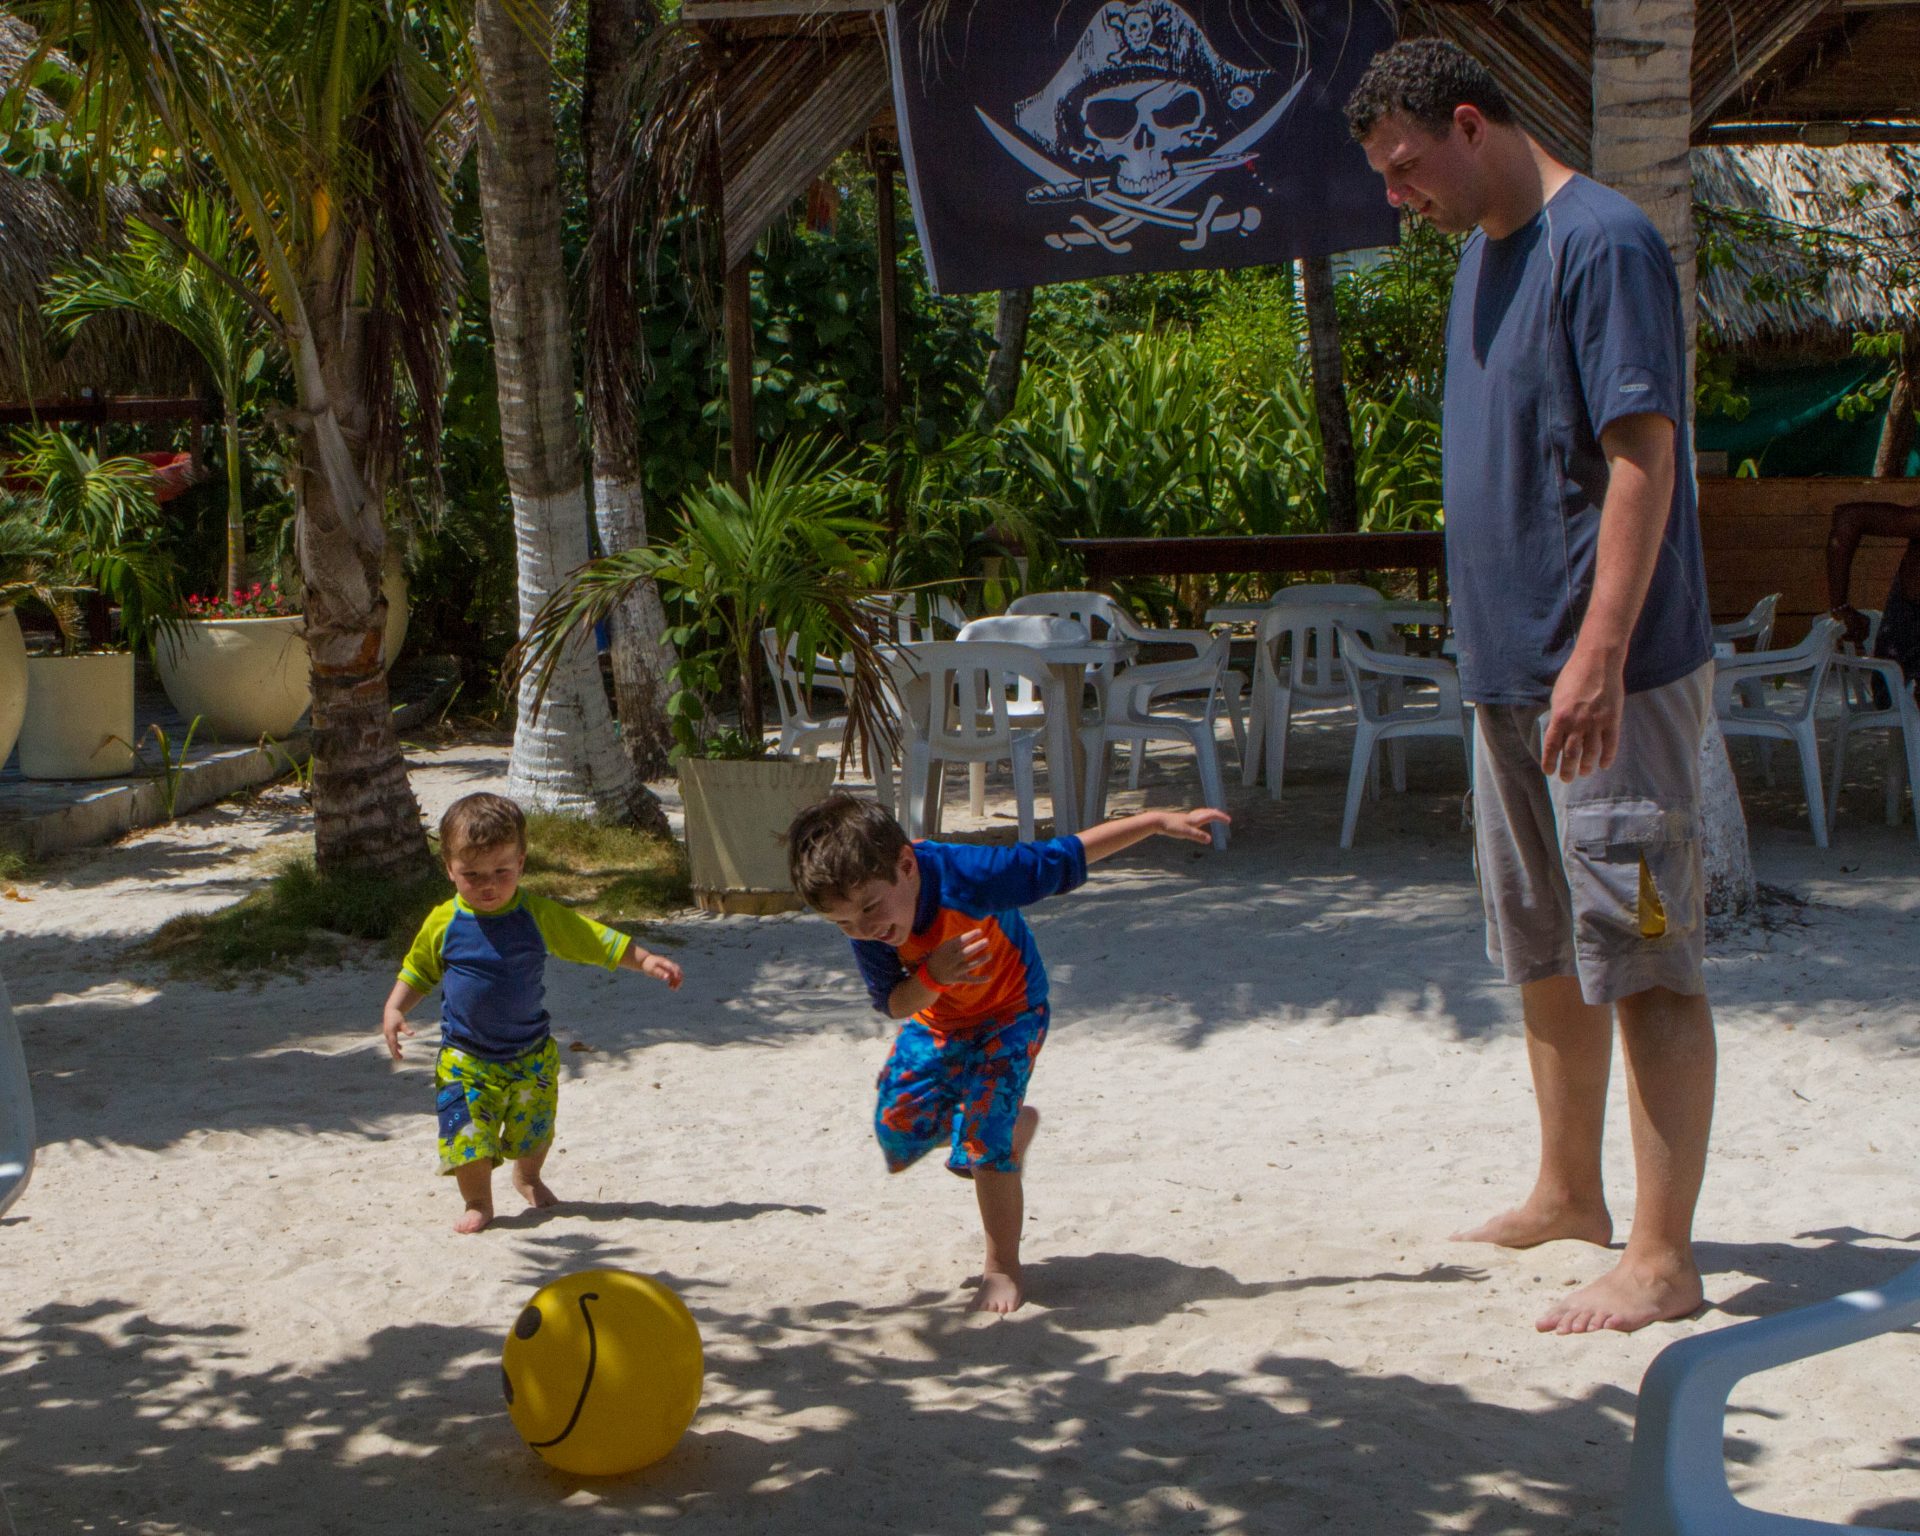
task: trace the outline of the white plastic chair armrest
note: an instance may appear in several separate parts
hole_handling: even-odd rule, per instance
[[[1726,1407],[1731,1391],[1745,1377],[1920,1322],[1920,1265],[1914,1265],[1877,1290],[1856,1291],[1832,1300],[1678,1341],[1661,1352],[1650,1365],[1641,1386],[1622,1525],[1624,1536],[1735,1536],[1867,1530],[1762,1513],[1740,1506],[1727,1486],[1724,1437]]]

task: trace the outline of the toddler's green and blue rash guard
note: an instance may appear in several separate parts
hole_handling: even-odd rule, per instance
[[[548,898],[519,891],[508,905],[496,911],[477,912],[458,896],[433,909],[413,942],[399,971],[399,980],[422,994],[442,985],[442,1043],[486,1060],[509,1061],[539,1047],[549,1035],[550,1016],[544,1004],[544,963],[549,954],[574,962],[617,968],[632,940]]]

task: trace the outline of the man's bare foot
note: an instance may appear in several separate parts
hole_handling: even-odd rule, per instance
[[[1611,1243],[1612,1219],[1604,1206],[1573,1206],[1546,1201],[1536,1194],[1521,1206],[1501,1213],[1480,1225],[1451,1234],[1452,1241],[1489,1243],[1520,1250],[1555,1240],[1583,1240],[1603,1247]]]
[[[1575,1291],[1535,1322],[1537,1331],[1567,1335],[1609,1330],[1632,1332],[1654,1322],[1685,1317],[1697,1310],[1705,1299],[1700,1274],[1690,1260],[1677,1259],[1649,1262],[1625,1256],[1607,1275]]]
[[[980,1285],[967,1309],[971,1312],[1011,1313],[1023,1305],[1025,1299],[1020,1272],[1016,1267],[1012,1272],[989,1271],[983,1274]]]
[[[529,1206],[539,1209],[553,1208],[559,1204],[557,1197],[537,1176],[529,1178],[516,1171],[512,1177],[513,1185]]]
[[[1023,1106],[1017,1117],[1011,1143],[1012,1154],[1017,1170],[1024,1171],[1026,1153],[1040,1125],[1039,1111],[1031,1106]]]
[[[469,1204],[454,1225],[454,1229],[457,1233],[466,1234],[478,1233],[487,1227],[493,1218],[493,1210],[490,1204]]]

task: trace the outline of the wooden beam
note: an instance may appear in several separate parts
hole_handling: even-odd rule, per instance
[[[1743,36],[1740,11],[1730,6],[1719,9],[1710,4],[1701,8],[1695,43],[1697,53],[1692,82],[1693,130],[1697,135],[1734,96],[1761,74],[1812,21],[1830,9],[1831,0],[1787,0],[1760,11],[1756,24]],[[1749,0],[1748,10],[1759,9]]]
[[[690,22],[722,22],[744,20],[787,18],[802,20],[824,14],[855,14],[878,13],[884,11],[884,0],[683,0],[680,10],[683,20]]]
[[[891,453],[900,426],[903,386],[899,333],[898,271],[895,182],[896,159],[888,152],[876,152],[873,156],[876,222],[883,437]],[[886,506],[889,546],[898,542],[902,515],[899,472],[897,466],[889,474],[886,491]]]

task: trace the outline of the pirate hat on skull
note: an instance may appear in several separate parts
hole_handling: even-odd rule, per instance
[[[1083,31],[1077,43],[1044,89],[1016,106],[1014,121],[1030,138],[1085,172],[1106,169],[1121,192],[1136,196],[1151,193],[1170,180],[1180,159],[1194,157],[1257,118],[1276,88],[1275,70],[1241,68],[1223,58],[1190,14],[1173,0],[1109,0]]]

